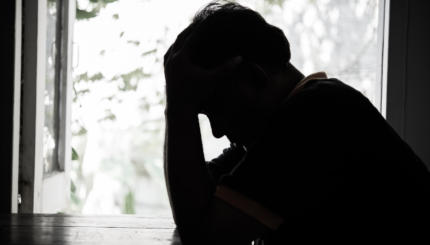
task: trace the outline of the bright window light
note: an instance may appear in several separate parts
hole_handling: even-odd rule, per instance
[[[110,3],[93,3],[87,0],[77,0],[78,10],[74,30],[74,95],[72,113],[72,142],[74,157],[72,164],[72,196],[69,212],[89,214],[109,214],[132,213],[147,215],[171,215],[164,182],[163,165],[164,122],[164,92],[163,55],[178,33],[189,24],[196,11],[205,5],[206,1],[189,0],[185,1],[169,0],[121,0]],[[292,61],[305,75],[319,71],[324,71],[361,91],[379,110],[381,98],[381,46],[379,9],[383,7],[381,1],[367,0],[355,1],[333,0],[316,1],[308,0],[243,0],[238,2],[261,13],[268,22],[283,29],[291,45]],[[226,138],[214,139],[211,134],[207,118],[200,117],[206,160],[216,157],[229,143]]]

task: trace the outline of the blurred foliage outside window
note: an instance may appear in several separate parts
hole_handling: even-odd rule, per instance
[[[188,25],[196,11],[205,5],[208,1],[142,0],[78,0],[74,33],[74,95],[72,109],[72,180],[69,213],[102,214],[116,214],[171,215],[165,187],[163,169],[164,117],[164,77],[162,63],[164,53],[180,31]],[[381,2],[372,0],[318,0],[243,0],[238,2],[261,13],[268,22],[282,28],[290,42],[292,53],[292,63],[306,74],[325,70],[330,77],[336,77],[360,90],[379,108],[381,89],[380,72],[381,40],[378,34],[379,23],[378,12]],[[214,157],[229,145],[226,139],[214,139],[211,135],[209,122],[201,116],[201,127],[206,160]]]
[[[49,0],[47,3],[47,8],[46,15],[47,19],[46,38],[46,65],[44,99],[44,103],[45,109],[44,114],[43,141],[44,148],[43,149],[43,166],[44,174],[48,174],[58,169],[57,152],[57,134],[58,104],[58,81],[56,81],[56,73],[57,75],[56,66],[56,48],[57,42],[56,38],[58,21],[57,14],[58,2],[55,0]]]

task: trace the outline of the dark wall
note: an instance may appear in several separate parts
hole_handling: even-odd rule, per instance
[[[430,169],[430,46],[430,23],[428,10],[430,9],[430,1],[412,0],[407,1],[391,1],[390,12],[390,26],[389,43],[388,76],[387,101],[387,119],[397,131],[409,144],[414,150],[427,164]]]
[[[407,76],[405,115],[405,138],[426,163],[430,166],[430,18],[429,20],[430,1],[425,1],[415,0],[409,2],[409,20],[407,54],[406,64]]]
[[[15,9],[15,1],[11,0],[2,1],[2,6],[0,9],[0,18],[2,37],[1,65],[1,78],[0,101],[0,119],[1,125],[0,129],[1,133],[0,154],[1,159],[0,164],[0,213],[11,213],[11,199],[12,163],[12,151],[13,119],[14,69],[14,61]]]

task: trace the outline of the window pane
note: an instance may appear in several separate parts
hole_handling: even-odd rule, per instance
[[[164,92],[163,55],[181,30],[187,26],[195,13],[208,1],[194,0],[181,1],[173,0],[121,0],[104,5],[91,1],[79,0],[74,37],[79,49],[79,64],[74,70],[74,96],[72,114],[72,145],[76,154],[72,166],[72,196],[71,211],[86,213],[132,213],[147,214],[170,211],[163,178]],[[305,75],[322,70],[362,91],[379,109],[380,91],[380,63],[381,53],[378,47],[382,40],[378,36],[379,25],[378,10],[383,2],[370,0],[317,0],[242,0],[238,2],[257,10],[271,23],[283,29],[291,44],[292,61]],[[200,120],[206,160],[216,156],[229,144],[225,138],[219,140],[212,137],[209,123],[206,117],[200,116]]]
[[[49,173],[58,169],[57,154],[57,110],[57,92],[58,84],[56,80],[56,53],[57,7],[57,1],[53,0],[47,0],[47,27],[46,50],[46,70],[45,89],[44,96],[45,116],[43,136],[43,153],[44,173]]]
[[[380,31],[383,27],[379,17],[379,12],[383,7],[382,0],[297,0],[240,0],[239,2],[258,10],[262,13],[268,22],[282,28],[291,45],[292,63],[306,75],[319,71],[325,71],[329,77],[335,77],[359,90],[380,110],[381,92],[381,86],[382,36]]]

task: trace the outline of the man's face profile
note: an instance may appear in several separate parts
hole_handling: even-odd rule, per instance
[[[212,3],[194,17],[192,23],[179,34],[175,42],[165,56],[165,61],[169,60],[177,50],[185,50],[192,66],[188,72],[182,61],[176,65],[183,68],[177,69],[178,75],[188,75],[194,83],[186,89],[185,93],[191,98],[200,98],[197,103],[189,102],[198,112],[204,114],[209,118],[213,135],[218,138],[226,135],[231,142],[245,145],[255,141],[256,136],[260,133],[274,100],[279,94],[276,90],[281,88],[272,80],[289,62],[291,56],[288,41],[280,29],[267,23],[262,16],[252,10],[233,3],[222,4]],[[241,62],[220,79],[213,83],[206,83],[205,79],[196,79],[196,72],[200,74],[217,69],[235,57],[241,57]],[[177,76],[166,72],[167,76]],[[176,90],[184,90],[182,87]],[[206,80],[214,80],[210,78]]]
[[[262,88],[257,85],[262,83],[262,81],[257,81],[258,78],[252,76],[249,64],[243,63],[228,76],[218,83],[203,110],[202,113],[206,115],[210,121],[213,136],[219,138],[225,135],[231,142],[245,144],[252,140],[253,133],[261,115],[261,111],[259,111],[261,100],[259,99],[262,94]]]

